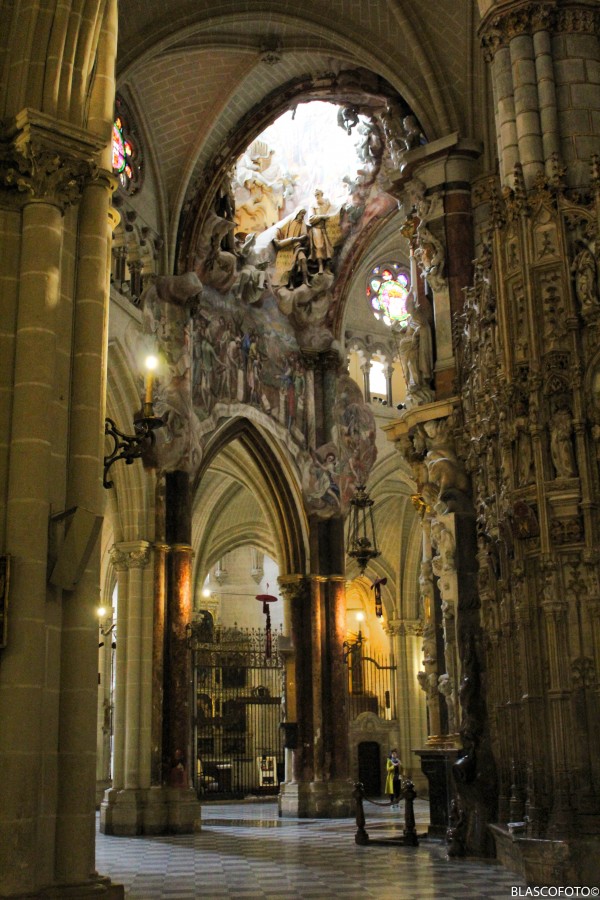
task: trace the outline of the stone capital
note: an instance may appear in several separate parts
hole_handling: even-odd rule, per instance
[[[524,34],[533,35],[537,32],[597,34],[600,28],[600,12],[586,3],[574,4],[567,8],[558,9],[557,0],[536,0],[536,2],[523,2],[523,0],[514,0],[508,2],[491,6],[479,29],[482,47],[487,61],[492,61],[499,48],[507,47],[512,39]]]
[[[150,561],[151,557],[152,544],[146,541],[133,541],[131,542],[121,542],[114,545],[110,552],[112,562],[117,571],[123,571],[135,568],[145,568]]]
[[[292,603],[301,603],[307,600],[309,592],[309,584],[305,575],[299,574],[283,575],[278,577],[278,582],[279,588],[284,598]]]
[[[43,202],[58,207],[61,211],[78,202],[86,185],[96,182],[112,192],[117,185],[112,173],[98,168],[97,160],[106,143],[103,138],[35,110],[24,109],[0,132],[0,184],[6,189],[10,204],[19,207],[32,202]]]

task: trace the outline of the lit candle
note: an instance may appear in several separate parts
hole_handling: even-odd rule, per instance
[[[152,395],[153,393],[153,386],[154,370],[157,368],[158,360],[156,356],[150,355],[145,360],[146,371],[145,386],[145,403],[151,405],[153,401]]]

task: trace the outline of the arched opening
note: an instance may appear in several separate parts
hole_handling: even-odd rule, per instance
[[[250,796],[275,796],[286,778],[291,776],[290,760],[283,743],[289,687],[305,676],[290,650],[292,646],[290,599],[280,588],[279,578],[304,572],[309,559],[308,528],[302,507],[300,487],[291,476],[291,464],[283,465],[282,452],[260,426],[240,416],[215,432],[208,445],[205,458],[195,482],[192,506],[192,544],[195,554],[191,632],[192,664],[195,699],[191,711],[194,723],[192,740],[196,756],[195,789],[203,801]],[[284,648],[289,652],[284,666]]]

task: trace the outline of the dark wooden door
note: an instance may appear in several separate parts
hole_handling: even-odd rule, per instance
[[[381,784],[381,765],[380,746],[378,742],[370,741],[364,741],[359,743],[358,748],[358,773],[359,781],[363,784],[365,791],[366,797],[377,797],[381,796],[382,787]]]

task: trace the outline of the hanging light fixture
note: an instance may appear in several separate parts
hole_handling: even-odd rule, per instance
[[[377,544],[373,514],[374,501],[370,498],[364,485],[358,485],[350,503],[350,509],[348,525],[347,555],[356,560],[362,574],[370,561],[380,555]]]

